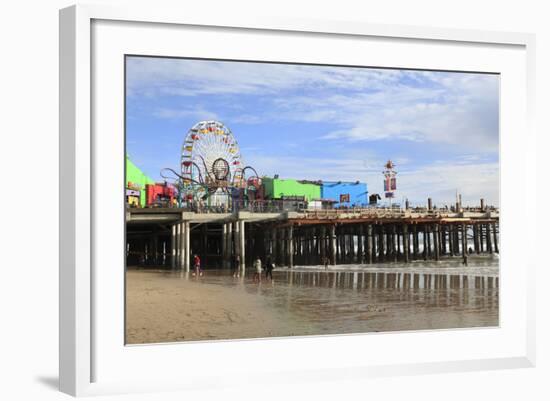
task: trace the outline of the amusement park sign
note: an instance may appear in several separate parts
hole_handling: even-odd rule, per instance
[[[396,179],[397,172],[395,171],[395,167],[394,163],[390,159],[385,165],[385,170],[383,171],[384,179],[384,184],[385,198],[394,198],[394,192],[397,188]]]

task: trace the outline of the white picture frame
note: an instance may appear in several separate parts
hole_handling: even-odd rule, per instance
[[[533,231],[535,208],[505,209],[512,201],[511,181],[532,193],[536,183],[526,164],[535,160],[535,135],[532,127],[534,104],[534,36],[529,34],[404,26],[375,25],[361,22],[302,20],[248,16],[228,19],[214,12],[208,16],[186,13],[185,8],[174,10],[147,8],[118,8],[79,5],[60,10],[60,390],[74,396],[174,389],[199,389],[233,385],[232,381],[203,369],[201,359],[219,358],[220,367],[229,359],[238,373],[258,376],[269,371],[276,380],[323,380],[343,377],[360,379],[374,376],[535,366],[534,312],[534,245],[508,233],[522,221],[527,221],[527,229]],[[470,70],[503,73],[501,115],[501,201],[503,234],[501,327],[494,329],[336,336],[126,347],[120,340],[121,333],[109,335],[109,322],[115,322],[124,311],[115,306],[116,313],[108,316],[105,312],[105,299],[120,302],[123,265],[107,286],[106,275],[96,271],[104,256],[97,254],[97,232],[105,227],[100,219],[116,217],[97,199],[96,193],[108,193],[108,183],[100,178],[110,169],[124,168],[112,154],[103,150],[106,145],[118,150],[117,132],[111,137],[94,138],[102,118],[102,87],[93,87],[106,78],[101,69],[125,52],[124,47],[146,30],[150,30],[139,46],[154,46],[162,38],[191,26],[199,34],[233,35],[261,35],[267,41],[273,41],[275,52],[285,47],[283,36],[330,42],[334,37],[341,41],[384,40],[386,45],[435,46],[442,52],[451,46],[454,53],[477,51],[479,62],[469,55]],[[359,351],[353,355],[341,351],[408,343],[413,344],[417,341],[442,347],[451,340],[455,349],[422,359],[404,347],[399,357],[389,358],[370,352],[368,362]],[[166,369],[155,376],[146,371],[148,380],[123,374],[123,366],[135,374],[131,367],[141,362],[145,365],[166,361]],[[183,353],[197,369],[184,369],[176,375],[165,374]],[[420,68],[449,69],[449,59],[437,61],[426,56],[426,61],[415,61],[414,66]],[[266,341],[273,356],[270,366],[260,363],[250,367],[256,353],[266,349]],[[418,57],[404,53],[382,62],[399,68],[408,66],[406,58]],[[284,357],[276,359],[286,351],[303,357],[286,370]],[[511,242],[529,251],[526,258],[505,247]],[[483,65],[483,54],[488,49],[494,49],[493,66]],[[166,55],[176,43],[166,43],[159,51]],[[325,360],[315,356],[320,346],[325,350]],[[511,99],[511,90],[517,91],[519,99]],[[97,158],[100,152],[105,164],[100,166]],[[456,61],[456,69],[461,71],[465,66]],[[115,91],[123,91],[123,86],[113,85]],[[521,266],[521,271],[511,269],[514,264]],[[512,136],[513,131],[522,133],[520,137]],[[513,304],[511,290],[517,298]],[[117,130],[124,125],[119,120]],[[96,296],[101,289],[101,300]],[[115,80],[121,78],[118,70]]]

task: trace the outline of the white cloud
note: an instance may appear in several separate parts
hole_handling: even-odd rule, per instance
[[[232,116],[230,121],[233,123],[248,124],[252,125],[253,124],[259,124],[263,121],[261,117],[256,115],[248,114],[241,114],[243,115]]]
[[[325,139],[335,139],[346,138],[351,141],[388,140],[403,139],[420,142],[430,142],[459,145],[483,152],[498,150],[498,82],[494,77],[478,76],[477,80],[481,81],[454,87],[455,83],[445,89],[437,88],[428,88],[421,90],[414,88],[388,88],[385,92],[347,96],[336,96],[316,101],[311,105],[307,105],[306,99],[300,99],[293,104],[293,115],[302,115],[312,108],[311,117],[322,115],[324,109],[330,111],[330,121],[339,123],[343,128],[331,132],[324,136]]]
[[[308,157],[288,156],[269,156],[262,152],[246,155],[246,163],[255,167],[259,174],[271,176],[275,174],[279,174],[281,178],[287,178],[313,180],[333,180],[354,181],[358,180],[365,181],[366,174],[365,161],[362,159],[329,159]]]
[[[396,193],[397,199],[408,198],[413,205],[424,205],[428,197],[432,198],[435,204],[440,206],[454,204],[456,191],[462,194],[463,205],[477,205],[482,197],[491,205],[499,205],[499,166],[497,162],[469,162],[463,159],[442,163],[438,162],[418,168],[399,170],[397,177],[398,189]],[[369,155],[369,159],[336,159],[330,160],[318,158],[298,157],[271,157],[259,152],[253,154],[249,153],[246,162],[255,167],[259,174],[271,176],[278,173],[281,178],[287,178],[317,180],[331,180],[354,181],[359,180],[368,184],[369,193],[376,193],[383,194],[383,181],[382,168],[383,160]]]
[[[230,95],[259,95],[267,102],[263,106],[254,108],[253,113],[244,109],[234,116],[223,116],[238,123],[257,124],[270,120],[328,123],[341,127],[326,134],[325,139],[346,139],[352,141],[393,140],[398,139],[459,145],[476,148],[480,151],[498,151],[498,77],[494,75],[358,68],[320,67],[293,65],[148,58],[129,58],[127,72],[129,94],[146,96],[169,95],[179,96]],[[188,111],[166,110],[158,114],[163,117],[189,116]]]
[[[218,120],[219,118],[218,114],[214,112],[206,110],[201,107],[190,109],[177,109],[161,108],[156,110],[153,115],[158,118],[169,119],[192,118],[199,120]]]
[[[468,164],[464,162],[448,162],[444,164],[437,163],[410,171],[404,171],[398,174],[398,197],[407,197],[414,203],[425,204],[427,198],[431,197],[436,205],[450,205],[454,204],[456,191],[462,195],[463,205],[478,205],[481,198],[485,199],[489,205],[499,205],[499,166],[497,162],[474,163]]]
[[[132,57],[127,60],[127,79],[129,95],[150,94],[167,94],[185,96],[193,96],[209,94],[276,94],[283,90],[313,85],[319,88],[343,88],[357,90],[370,90],[381,88],[390,83],[397,83],[403,72],[396,70],[381,70],[361,68],[353,68],[315,67],[300,65],[272,64],[248,62],[227,62],[162,58]]]

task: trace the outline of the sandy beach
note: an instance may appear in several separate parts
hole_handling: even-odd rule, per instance
[[[127,343],[132,344],[214,339],[231,339],[247,337],[266,337],[286,335],[281,329],[281,316],[267,309],[261,296],[257,294],[251,294],[218,285],[208,284],[203,281],[184,278],[180,279],[154,271],[128,271],[127,276]]]

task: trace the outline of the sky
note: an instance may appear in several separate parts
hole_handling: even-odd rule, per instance
[[[490,74],[350,67],[142,57],[133,56],[126,59],[126,149],[131,160],[153,179],[161,180],[160,170],[168,166],[178,171],[182,143],[189,129],[201,120],[218,120],[231,129],[239,145],[244,164],[253,166],[261,177],[277,174],[282,178],[335,181],[361,181],[367,183],[369,193],[383,194],[383,166],[389,158],[396,164],[397,176],[396,202],[401,202],[406,198],[414,205],[424,205],[430,196],[436,206],[454,204],[457,191],[462,194],[463,205],[477,205],[482,197],[491,205],[499,205],[499,76]]]

